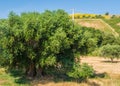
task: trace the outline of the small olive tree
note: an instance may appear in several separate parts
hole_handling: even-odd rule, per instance
[[[112,63],[115,58],[119,59],[120,57],[120,45],[114,45],[106,44],[108,45],[104,45],[101,50],[101,56],[111,59],[111,61]]]

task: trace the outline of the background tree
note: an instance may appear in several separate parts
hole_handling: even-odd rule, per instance
[[[104,14],[108,16],[109,14],[109,12],[107,12]]]
[[[81,29],[81,34],[79,36],[82,38],[80,39],[79,40],[79,44],[78,42],[79,46],[79,50],[81,55],[86,55],[90,54],[97,48],[101,46],[102,42],[102,34],[99,30],[95,30],[92,28],[81,27],[84,29]]]
[[[104,33],[103,35],[102,33],[102,45],[104,45],[111,44],[111,45],[115,43],[116,39],[116,37],[112,34],[108,33]]]
[[[101,50],[101,56],[103,56],[103,57],[111,59],[111,61],[112,63],[115,58],[119,59],[120,57],[120,46],[118,45],[114,45],[106,44],[108,45],[104,45]]]

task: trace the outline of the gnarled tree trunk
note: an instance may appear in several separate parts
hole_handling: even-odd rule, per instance
[[[36,70],[36,77],[42,77],[43,75],[43,73],[42,75],[43,71],[41,67],[39,66]]]
[[[112,57],[111,59],[110,57],[112,64],[114,62]]]
[[[26,70],[26,75],[30,77],[32,77],[36,76],[36,68],[34,62],[31,62]]]

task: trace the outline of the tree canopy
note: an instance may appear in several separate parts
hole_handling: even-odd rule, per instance
[[[101,50],[101,56],[108,58],[110,58],[112,62],[113,62],[113,61],[116,57],[117,59],[120,58],[120,45],[114,45],[106,44],[108,45],[104,45]]]
[[[3,62],[8,64],[10,69],[11,68],[23,68],[27,75],[32,76],[37,76],[44,75],[42,74],[48,72],[48,69],[53,68],[54,68],[65,73],[66,74],[71,71],[76,71],[75,66],[76,65],[78,60],[75,59],[79,58],[80,53],[81,55],[86,55],[92,52],[93,51],[102,44],[102,35],[100,31],[99,30],[95,30],[91,28],[82,27],[76,24],[70,19],[68,14],[62,10],[52,11],[46,10],[46,11],[42,13],[34,12],[23,13],[20,15],[18,15],[13,12],[10,13],[8,19],[4,20],[1,21],[5,21],[0,24],[0,30],[2,35],[1,39],[0,48],[1,46],[3,56],[1,57],[5,60]],[[91,75],[93,71],[91,71],[90,75]],[[83,77],[82,76],[81,73],[79,76]],[[91,67],[90,70],[92,70]],[[87,70],[86,73],[88,73]],[[70,75],[74,77],[73,75]]]
[[[74,35],[77,29],[74,29],[73,27],[73,23],[74,22],[70,21],[68,14],[62,10],[52,11],[48,11],[48,10],[43,13],[32,12],[30,13],[23,13],[19,16],[12,12],[10,13],[8,18],[7,21],[7,28],[4,29],[8,31],[4,33],[4,35],[1,41],[4,54],[6,58],[7,58],[11,68],[14,67],[18,66],[19,67],[23,67],[26,69],[26,73],[29,75],[33,76],[37,74],[36,72],[39,72],[39,74],[47,67],[52,66],[59,63],[61,66],[65,66],[61,64],[67,64],[65,65],[71,64],[71,66],[74,61],[74,53],[72,47],[75,40],[75,36],[79,34]],[[76,39],[78,38],[77,36]]]

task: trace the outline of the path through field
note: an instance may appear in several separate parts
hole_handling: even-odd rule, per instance
[[[83,63],[87,63],[92,66],[93,66],[94,70],[95,68],[96,73],[103,73],[106,72],[104,73],[115,74],[119,74],[120,76],[120,60],[115,60],[115,62],[113,63],[110,62],[110,60],[102,58],[103,57],[83,57],[85,58],[81,58],[81,62]]]
[[[107,27],[108,26],[112,31],[115,36],[118,37],[119,35],[115,30],[115,29],[110,26],[110,25],[101,19],[99,20],[104,23],[104,25],[105,23]]]

